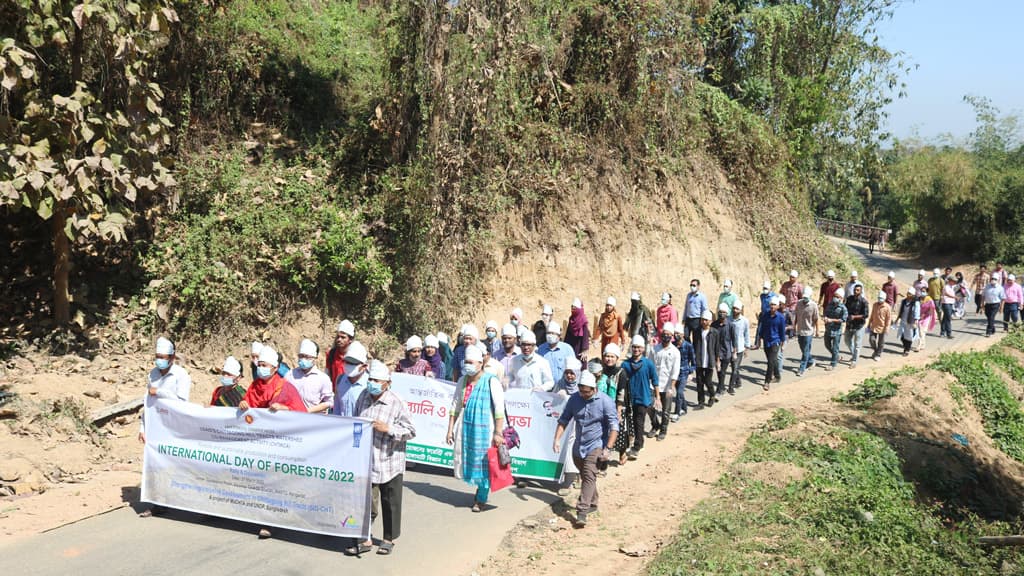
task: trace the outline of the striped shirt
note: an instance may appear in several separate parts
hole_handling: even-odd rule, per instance
[[[383,422],[388,425],[388,433],[373,431],[373,442],[371,480],[371,484],[382,484],[405,472],[406,465],[406,441],[415,437],[415,430],[404,401],[389,389],[385,391],[375,400],[365,389],[357,400],[355,413],[360,417]]]

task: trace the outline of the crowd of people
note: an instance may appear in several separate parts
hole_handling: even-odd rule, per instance
[[[976,314],[985,313],[987,337],[994,333],[1001,312],[1004,330],[1019,320],[1024,293],[1014,277],[999,263],[991,272],[983,265],[970,281],[949,269],[921,270],[913,284],[901,290],[892,271],[878,292],[869,296],[854,269],[842,285],[831,270],[826,272],[816,294],[795,269],[777,289],[766,279],[755,304],[753,324],[730,279],[724,281],[717,297],[704,293],[700,279],[692,279],[682,305],[676,309],[671,292],[663,293],[653,312],[634,291],[627,312],[619,312],[615,296],[608,296],[592,330],[581,299],[573,299],[564,328],[549,304],[541,307],[539,319],[528,328],[521,308],[512,309],[505,324],[487,320],[482,336],[475,324],[463,324],[453,342],[444,332],[406,338],[403,357],[389,364],[371,357],[350,320],[341,321],[320,369],[320,346],[306,338],[299,343],[293,369],[272,346],[253,341],[250,351],[252,384],[242,386],[242,363],[228,356],[209,404],[247,409],[259,408],[364,417],[373,420],[373,516],[381,509],[384,532],[376,553],[389,555],[400,532],[402,481],[405,464],[405,442],[416,435],[404,401],[389,389],[392,371],[453,381],[456,385],[446,440],[454,448],[455,475],[475,487],[472,511],[485,510],[490,490],[487,450],[506,444],[503,394],[511,387],[557,393],[568,397],[552,446],[557,453],[568,424],[575,424],[572,458],[579,471],[581,487],[575,523],[582,528],[598,503],[596,481],[616,453],[620,466],[638,458],[646,439],[665,440],[669,426],[690,411],[711,408],[752,378],[766,391],[781,380],[785,346],[795,338],[800,352],[795,369],[799,377],[820,363],[827,372],[840,365],[845,344],[848,368],[856,368],[867,333],[870,359],[880,360],[890,331],[895,331],[903,355],[926,348],[926,335],[939,325],[939,337],[953,338],[952,321],[964,317],[966,305],[973,296]],[[156,344],[155,366],[149,376],[149,394],[188,401],[192,382],[186,370],[175,362],[174,344],[162,337]],[[745,355],[763,349],[767,366],[762,377],[744,369]],[[828,356],[816,359],[812,353],[813,338],[823,337]],[[345,552],[356,555],[372,550],[373,540],[356,543]],[[691,383],[696,392],[695,404],[686,399]],[[260,537],[270,537],[269,529],[260,528]],[[145,442],[144,421],[139,440]]]

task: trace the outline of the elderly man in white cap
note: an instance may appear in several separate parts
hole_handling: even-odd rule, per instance
[[[422,358],[423,345],[423,341],[418,335],[413,335],[405,342],[405,357],[397,363],[396,372],[420,376],[433,376],[430,365],[426,360]]]
[[[698,399],[695,409],[699,410],[713,406],[716,401],[716,390],[713,380],[713,375],[720,367],[721,348],[720,333],[711,326],[713,315],[709,309],[702,314],[699,329],[694,332],[693,345],[696,370],[695,376]]]
[[[161,337],[156,341],[155,350],[154,368],[148,373],[147,391],[149,395],[164,399],[188,401],[192,385],[192,380],[185,368],[175,363],[176,354],[174,344],[168,339]],[[138,437],[140,442],[145,443],[145,423],[143,418]]]
[[[665,439],[674,405],[676,381],[679,379],[681,358],[679,349],[672,341],[675,328],[673,323],[669,322],[662,327],[659,341],[650,351],[649,356],[654,364],[657,371],[657,390],[661,407],[661,411],[649,411],[652,428],[646,437],[656,437],[660,441]]]
[[[763,344],[767,362],[763,385],[764,390],[768,391],[772,382],[781,382],[781,368],[780,356],[787,339],[786,332],[786,319],[780,311],[782,299],[777,295],[770,303],[769,311],[762,314],[759,320],[757,331],[757,340]]]
[[[575,352],[572,347],[561,340],[561,326],[559,322],[553,321],[548,324],[546,336],[546,341],[538,347],[537,352],[548,361],[553,375],[561,375],[565,369],[566,361],[570,358],[575,357]]]
[[[509,322],[502,327],[500,342],[501,345],[497,351],[492,354],[492,358],[501,363],[507,379],[510,373],[513,359],[522,352],[517,343],[518,338],[516,327]]]
[[[402,502],[407,441],[415,437],[415,429],[405,402],[390,389],[391,377],[385,364],[378,360],[372,360],[369,366],[367,385],[357,400],[355,408],[356,415],[372,421],[372,461],[370,478],[373,492],[371,518],[376,519],[379,509],[382,520],[382,537],[377,550],[377,555],[390,555],[401,532]],[[345,554],[357,556],[372,550],[373,541],[371,537],[346,549]]]
[[[543,342],[547,333],[553,317],[553,309],[549,304],[544,304],[542,308],[541,318],[534,323],[531,328],[537,338],[538,343]]]
[[[553,442],[553,451],[557,454],[561,448],[562,437],[571,420],[575,423],[575,438],[572,448],[573,461],[580,474],[581,490],[577,505],[576,528],[583,528],[587,523],[588,514],[595,512],[598,506],[597,477],[598,471],[605,468],[618,434],[619,423],[616,405],[612,398],[597,391],[594,375],[584,371],[579,382],[579,390],[570,396],[560,414]]]
[[[219,385],[214,389],[209,406],[237,407],[246,393],[246,387],[241,384],[242,376],[242,368],[240,362],[233,356],[228,356],[221,371],[219,379]]]
[[[335,384],[335,392],[334,405],[332,409],[333,414],[344,416],[354,416],[356,400],[365,388],[368,377],[367,373],[369,362],[367,350],[361,342],[351,342],[344,360],[344,369]]]
[[[818,301],[819,309],[823,311],[833,298],[835,291],[841,288],[841,286],[835,279],[835,272],[832,270],[827,270],[825,280],[821,285],[819,291],[819,296]]]
[[[731,311],[734,305],[734,304],[738,297],[736,293],[733,290],[733,281],[730,279],[726,279],[723,283],[722,290],[719,296],[717,305],[720,306],[725,303]]]
[[[527,331],[522,335],[520,344],[522,352],[513,358],[510,371],[508,373],[508,387],[534,390],[539,391],[551,391],[555,385],[550,364],[544,357],[537,353],[536,344],[536,338],[532,331]]]
[[[316,365],[320,349],[316,343],[308,339],[303,339],[300,343],[297,360],[297,367],[292,369],[286,374],[285,379],[294,386],[299,393],[306,408],[307,412],[326,414],[333,404],[334,394],[333,385],[328,375],[319,369]]]
[[[661,406],[658,390],[659,386],[657,369],[652,361],[645,355],[646,343],[642,336],[637,335],[632,338],[630,347],[631,355],[622,364],[622,368],[629,380],[626,396],[631,405],[632,413],[632,421],[633,445],[626,453],[628,459],[635,460],[645,444],[644,424],[649,410],[660,410]]]
[[[593,336],[592,340],[597,341],[602,351],[608,346],[606,345],[613,343],[621,347],[625,342],[626,336],[623,317],[616,309],[616,300],[613,296],[609,296],[606,300],[604,312],[600,315],[598,323],[594,328]]]
[[[348,351],[348,347],[355,340],[355,328],[352,322],[346,319],[340,322],[337,327],[334,342],[326,357],[326,371],[332,383],[335,383],[344,370],[344,358]]]

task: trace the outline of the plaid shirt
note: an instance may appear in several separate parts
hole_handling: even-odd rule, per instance
[[[390,430],[386,433],[373,431],[373,446],[371,480],[372,484],[384,484],[405,471],[406,463],[406,441],[415,437],[415,430],[405,403],[390,389],[383,392],[375,401],[368,391],[363,390],[356,403],[355,414],[360,417],[386,423]]]

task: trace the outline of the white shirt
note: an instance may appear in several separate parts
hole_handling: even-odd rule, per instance
[[[154,367],[148,374],[147,393],[149,388],[157,388],[156,397],[166,399],[175,399],[188,402],[192,383],[190,376],[184,367],[172,363],[167,372],[162,375],[160,370]],[[144,410],[143,412],[143,421],[140,425],[140,431],[144,431]]]
[[[681,360],[679,349],[671,343],[666,347],[659,343],[653,347],[652,360],[655,366],[658,377],[658,392],[664,392],[669,383],[674,383],[679,375]]]
[[[314,366],[307,371],[297,367],[292,369],[286,374],[285,378],[289,383],[293,384],[299,393],[307,409],[325,402],[333,403],[334,393],[329,376]]]
[[[511,368],[509,372],[509,388],[538,389],[545,391],[551,391],[555,384],[549,363],[545,358],[534,352],[528,362],[522,353],[513,358]]]

